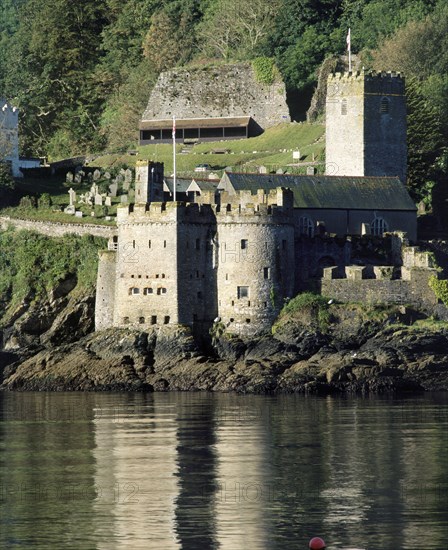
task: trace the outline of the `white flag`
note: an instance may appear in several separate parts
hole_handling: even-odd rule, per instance
[[[349,27],[347,36],[346,38],[347,48],[348,51],[351,51],[351,30]]]

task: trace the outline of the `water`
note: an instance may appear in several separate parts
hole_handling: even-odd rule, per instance
[[[374,549],[448,549],[448,438],[448,395],[437,395],[399,399],[284,396],[274,397],[197,394],[93,394],[1,393],[0,464],[1,548],[64,549],[192,549],[266,550],[305,549],[309,538],[318,535],[327,540],[329,549],[356,547]]]

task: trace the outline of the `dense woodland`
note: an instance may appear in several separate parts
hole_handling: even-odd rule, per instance
[[[426,194],[424,189],[447,170],[447,156],[443,148],[448,136],[448,0],[249,0],[61,0],[0,0],[2,15],[0,22],[0,94],[14,101],[21,109],[21,146],[23,154],[48,155],[53,158],[84,152],[125,148],[135,142],[137,122],[146,103],[152,86],[160,72],[171,67],[269,57],[274,59],[290,91],[307,92],[315,85],[317,68],[326,57],[344,53],[347,28],[351,26],[353,51],[361,53],[364,66],[379,69],[402,70],[407,77],[410,135],[411,177],[417,198]]]

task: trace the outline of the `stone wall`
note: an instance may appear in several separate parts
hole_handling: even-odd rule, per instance
[[[366,73],[362,72],[339,74],[329,75],[327,83],[326,114],[326,175],[353,176],[398,176],[405,183],[407,158],[406,139],[406,107],[404,91],[404,79],[399,75],[391,73]]]
[[[220,66],[174,69],[161,74],[150,96],[147,108],[143,114],[142,120],[169,119],[174,115],[179,119],[188,118],[202,118],[250,116],[264,129],[282,122],[290,122],[289,110],[286,101],[285,85],[282,81],[276,82],[271,85],[263,84],[257,81],[251,63],[240,63]]]
[[[87,235],[91,235],[108,239],[117,234],[117,229],[112,226],[107,226],[88,224],[77,224],[69,223],[49,222],[11,218],[8,216],[0,216],[0,228],[5,231],[10,225],[18,229],[22,229],[37,232],[52,237],[59,237],[68,234],[75,234],[80,236]]]
[[[115,296],[116,266],[116,252],[112,250],[105,250],[99,252],[99,258],[96,291],[95,314],[95,330],[101,330],[109,328],[113,326],[113,319]]]

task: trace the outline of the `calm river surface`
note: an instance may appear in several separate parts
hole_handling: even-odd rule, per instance
[[[0,505],[1,511],[0,548],[65,549],[192,549],[267,550],[306,549],[308,539],[319,534],[327,541],[329,550],[345,548],[439,550],[448,548],[448,395],[401,398],[324,398],[296,396],[271,397],[199,394],[100,394],[0,393]]]

